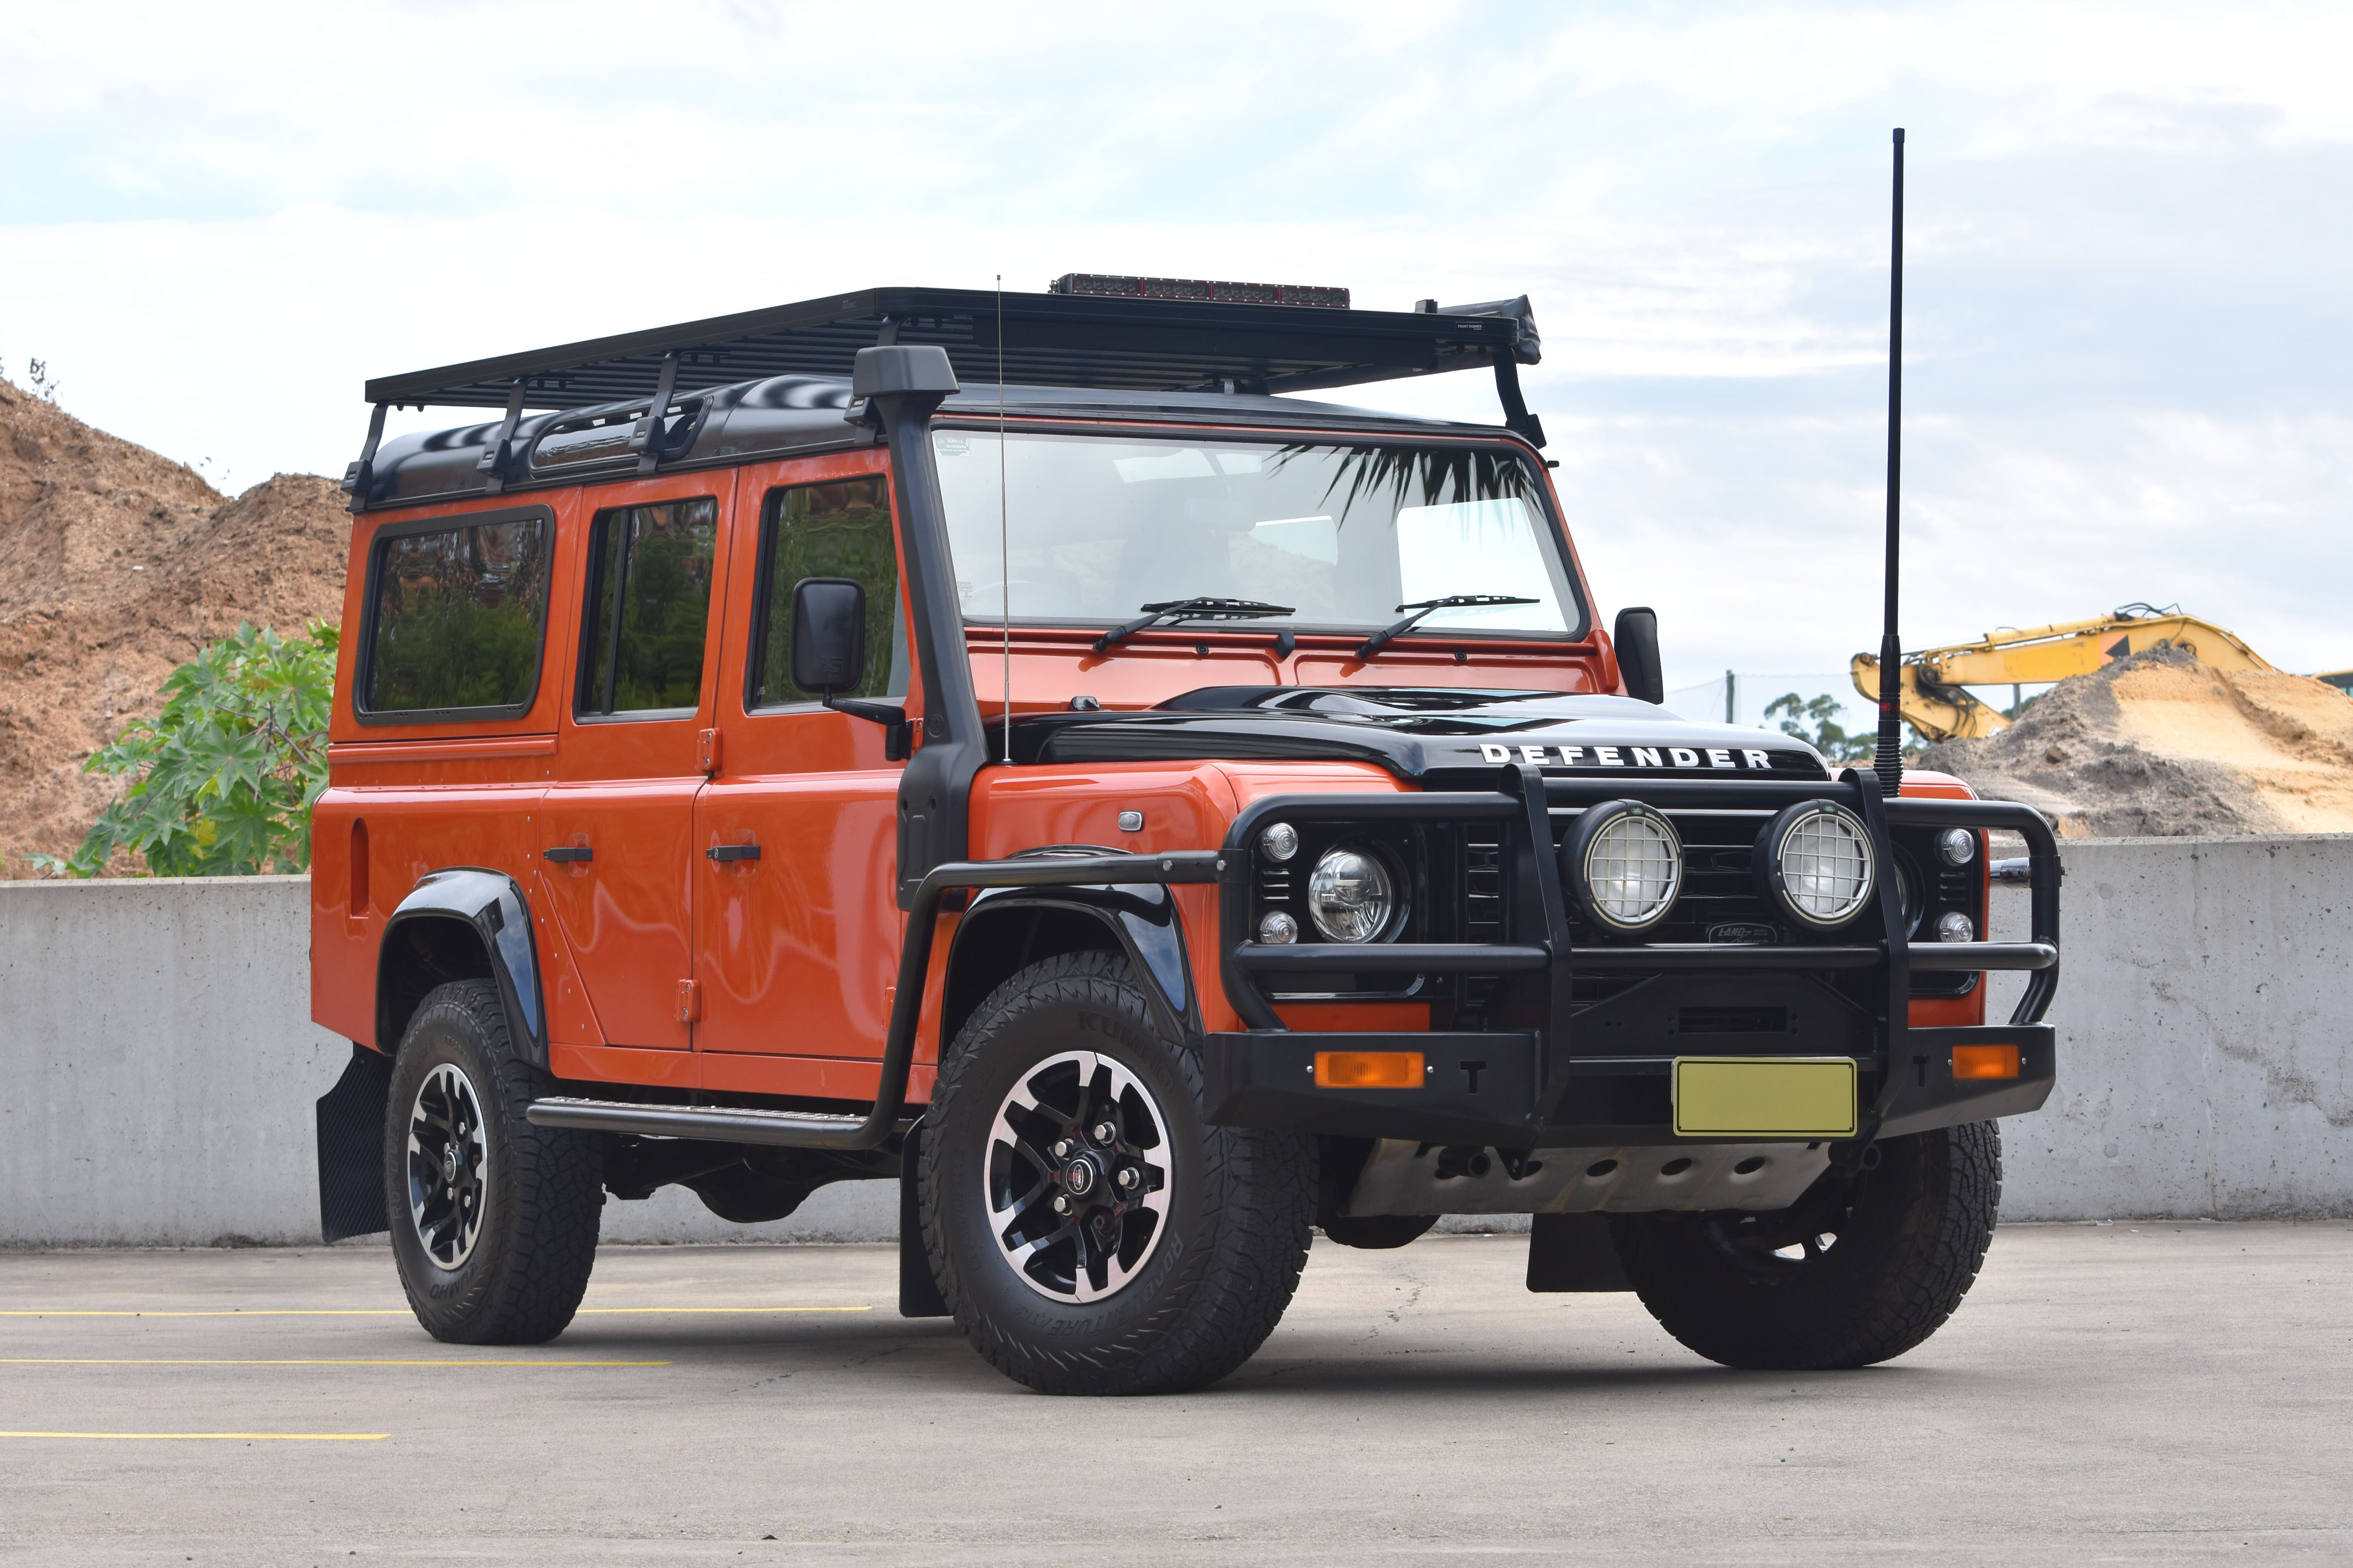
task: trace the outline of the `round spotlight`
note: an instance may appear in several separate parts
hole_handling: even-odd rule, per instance
[[[1291,944],[1296,942],[1299,933],[1298,923],[1293,916],[1282,910],[1273,910],[1262,917],[1258,927],[1258,939],[1261,943],[1279,944]]]
[[[1287,862],[1296,855],[1300,847],[1300,840],[1296,830],[1290,824],[1278,822],[1271,825],[1262,831],[1259,839],[1259,848],[1269,859],[1278,862]]]
[[[1587,917],[1606,931],[1630,934],[1650,930],[1665,918],[1679,892],[1683,866],[1682,844],[1671,823],[1654,808],[1634,801],[1615,801],[1589,808],[1578,817],[1560,850],[1566,882]]]
[[[1792,805],[1772,820],[1757,840],[1754,854],[1758,880],[1768,900],[1799,925],[1826,930],[1847,924],[1867,907],[1875,890],[1873,857],[1865,826],[1852,812],[1825,800]]]
[[[1957,910],[1949,910],[1939,916],[1935,927],[1936,938],[1940,942],[1968,942],[1975,941],[1977,934],[1974,923],[1968,914]]]
[[[1394,884],[1387,868],[1370,851],[1341,846],[1325,852],[1316,863],[1309,878],[1307,894],[1311,919],[1319,931],[1334,942],[1356,943],[1374,941],[1388,924],[1396,904]]]
[[[1957,867],[1968,866],[1977,855],[1977,835],[1969,830],[1957,827],[1947,829],[1938,836],[1937,845],[1940,857],[1947,865]]]

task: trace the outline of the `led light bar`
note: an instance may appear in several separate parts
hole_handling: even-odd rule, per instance
[[[1055,279],[1048,288],[1052,294],[1234,303],[1312,306],[1345,310],[1351,306],[1348,289],[1240,282],[1071,273]]]

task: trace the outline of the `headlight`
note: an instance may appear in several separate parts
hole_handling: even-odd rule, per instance
[[[1605,930],[1629,933],[1648,930],[1665,917],[1679,892],[1683,862],[1682,846],[1670,822],[1655,809],[1632,801],[1619,801],[1590,807],[1579,816],[1560,850],[1567,885],[1587,916]]]
[[[1764,893],[1781,911],[1803,925],[1822,930],[1844,925],[1862,912],[1874,892],[1874,861],[1865,828],[1852,814],[1827,801],[1814,801],[1792,806],[1774,818],[1756,841],[1756,868]]]
[[[1955,867],[1965,867],[1972,861],[1977,852],[1977,836],[1972,830],[1956,827],[1945,830],[1938,837],[1938,851],[1945,864]]]
[[[1391,876],[1377,858],[1368,851],[1343,847],[1327,850],[1316,863],[1308,881],[1307,895],[1310,916],[1317,930],[1333,942],[1356,943],[1374,941],[1388,923],[1397,902]]]

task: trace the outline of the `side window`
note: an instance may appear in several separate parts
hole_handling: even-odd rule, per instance
[[[758,618],[749,670],[747,707],[754,709],[817,701],[818,694],[803,691],[789,680],[792,601],[795,585],[805,577],[845,577],[859,581],[866,589],[867,653],[863,682],[846,697],[904,696],[909,680],[894,541],[885,480],[879,475],[857,479],[775,490],[768,497],[762,544]]]
[[[534,512],[379,538],[374,544],[359,713],[384,721],[408,722],[520,715],[535,694],[545,624],[552,527],[547,513]]]
[[[717,510],[715,500],[702,498],[599,511],[592,527],[575,712],[583,716],[687,712],[699,706],[713,569]]]

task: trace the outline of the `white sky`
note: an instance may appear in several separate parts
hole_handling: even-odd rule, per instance
[[[2219,619],[2289,668],[2353,666],[2353,394],[2351,6],[2318,5],[1495,5],[1258,3],[1166,7],[685,4],[50,5],[0,0],[0,367],[21,385],[39,356],[76,415],[243,487],[281,468],[340,474],[364,430],[364,377],[880,283],[1039,288],[1073,268],[1347,285],[1370,308],[1533,295],[1546,355],[1527,382],[1601,608],[1656,605],[1672,685],[1739,670],[1834,670],[1877,638],[1889,127],[1910,132],[1905,630],[1912,647],[2153,600]],[[1342,396],[1492,420],[1492,383],[1471,375]]]

